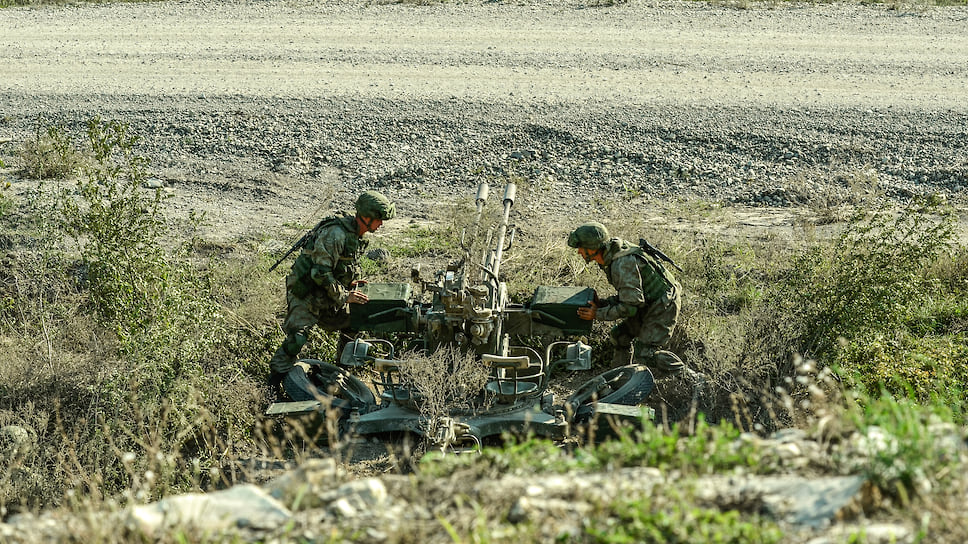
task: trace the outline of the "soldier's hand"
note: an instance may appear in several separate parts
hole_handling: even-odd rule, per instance
[[[364,293],[357,290],[353,290],[348,293],[347,301],[346,302],[350,304],[364,304],[368,302],[368,296]]]
[[[367,280],[359,279],[360,280],[355,280],[351,282],[350,286],[351,288],[355,288],[362,285],[366,285],[368,282]]]
[[[592,320],[595,318],[597,311],[597,307],[594,303],[590,303],[590,305],[581,307],[578,308],[577,313],[580,318],[584,320]]]

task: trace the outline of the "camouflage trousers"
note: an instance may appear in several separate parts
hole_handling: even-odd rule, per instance
[[[307,341],[311,329],[315,326],[332,331],[340,331],[342,336],[349,337],[348,333],[344,332],[350,325],[349,305],[345,304],[341,306],[335,306],[327,299],[309,294],[303,297],[295,296],[291,287],[294,283],[291,278],[287,280],[287,313],[283,326],[286,338],[272,356],[269,364],[272,374],[285,374],[294,366],[300,352]]]
[[[610,331],[610,339],[615,348],[613,359],[613,367],[635,363],[644,364],[657,374],[671,374],[681,371],[684,367],[682,360],[674,353],[665,349],[670,342],[677,322],[681,306],[678,287],[673,287],[665,295],[650,306],[641,309],[633,316],[620,322]]]

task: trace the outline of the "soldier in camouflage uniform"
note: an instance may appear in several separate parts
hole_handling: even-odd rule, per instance
[[[611,330],[610,336],[614,347],[613,366],[623,366],[634,362],[647,365],[657,378],[680,374],[685,367],[681,359],[674,353],[666,349],[671,339],[680,311],[680,286],[669,270],[657,259],[647,253],[639,246],[618,238],[610,238],[607,229],[601,223],[589,222],[580,226],[568,236],[568,245],[576,249],[586,262],[595,261],[604,271],[610,284],[616,289],[617,294],[606,299],[596,299],[591,306],[579,308],[578,315],[585,320],[622,321]]]
[[[350,338],[346,330],[350,322],[349,304],[365,304],[369,298],[355,287],[361,282],[359,260],[368,244],[363,235],[377,230],[385,220],[394,218],[395,206],[380,192],[366,190],[355,202],[356,216],[347,214],[326,218],[316,226],[302,249],[286,279],[287,297],[287,313],[283,326],[287,337],[271,358],[269,384],[277,392],[284,377],[294,365],[312,327],[318,325],[326,330],[340,331],[340,346]]]

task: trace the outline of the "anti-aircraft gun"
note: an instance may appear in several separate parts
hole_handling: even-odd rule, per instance
[[[500,272],[505,253],[514,245],[515,228],[509,222],[517,187],[509,182],[504,188],[501,213],[495,225],[485,227],[483,217],[490,187],[480,183],[475,199],[476,211],[470,234],[465,230],[461,237],[462,257],[425,281],[417,268],[408,283],[365,284],[369,303],[351,306],[351,329],[371,335],[348,343],[336,364],[301,359],[282,383],[292,401],[272,403],[266,415],[281,415],[336,412],[345,431],[362,435],[407,432],[423,435],[444,449],[479,444],[483,438],[508,432],[562,438],[574,427],[601,413],[638,419],[642,415],[637,405],[653,390],[652,374],[640,364],[621,367],[595,377],[560,404],[548,390],[549,380],[555,369],[588,370],[591,365],[591,347],[574,338],[591,332],[591,322],[577,318],[577,308],[591,303],[595,294],[590,288],[538,286],[527,304],[512,304]],[[487,372],[483,386],[462,404],[433,415],[424,410],[432,393],[407,380],[409,365],[428,364],[407,355],[414,353],[432,354],[444,351],[471,359]],[[512,343],[513,338],[538,336],[545,340],[542,350]],[[372,364],[372,383],[368,386],[350,370]],[[462,379],[452,367],[441,370],[444,382]]]
[[[466,239],[462,238],[463,257],[459,261],[448,266],[446,270],[437,273],[434,281],[424,283],[425,289],[433,294],[433,302],[421,316],[421,325],[426,325],[426,337],[429,349],[433,350],[443,345],[451,345],[473,350],[480,354],[491,354],[506,356],[508,349],[504,328],[508,299],[506,284],[499,279],[504,251],[513,243],[514,230],[509,225],[509,214],[515,198],[516,186],[510,182],[505,189],[502,217],[496,229],[486,232],[486,238],[496,237],[493,247],[485,251],[479,262],[472,262],[471,252],[475,247],[465,245]],[[478,188],[473,238],[481,236],[481,220],[488,194],[488,185],[482,183]],[[419,281],[419,270],[412,277]]]

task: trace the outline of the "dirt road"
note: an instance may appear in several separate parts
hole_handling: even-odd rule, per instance
[[[75,127],[93,115],[124,120],[145,137],[142,150],[152,158],[154,176],[180,197],[184,209],[204,207],[235,235],[292,221],[321,194],[320,183],[335,189],[335,202],[364,187],[383,187],[402,197],[404,212],[418,216],[442,197],[466,194],[482,175],[502,175],[512,165],[516,172],[547,183],[562,201],[584,210],[602,193],[627,197],[698,198],[754,207],[824,206],[849,201],[859,184],[893,199],[940,191],[958,199],[968,184],[965,145],[968,122],[968,8],[903,9],[846,5],[801,5],[737,9],[694,2],[638,2],[598,9],[576,1],[526,0],[522,2],[452,2],[430,6],[368,2],[164,2],[0,9],[0,143],[15,182],[13,149],[39,123],[59,122]]]
[[[742,10],[679,2],[633,3],[611,8],[582,8],[578,2],[450,3],[429,7],[402,5],[368,5],[358,2],[166,2],[146,4],[99,5],[56,9],[7,9],[0,11],[3,91],[38,97],[65,95],[236,96],[317,98],[338,95],[393,99],[456,98],[480,101],[558,101],[573,103],[603,99],[636,103],[762,105],[849,105],[867,107],[966,108],[968,84],[968,13],[962,9],[937,9],[919,12],[892,11],[881,8],[829,5]]]

